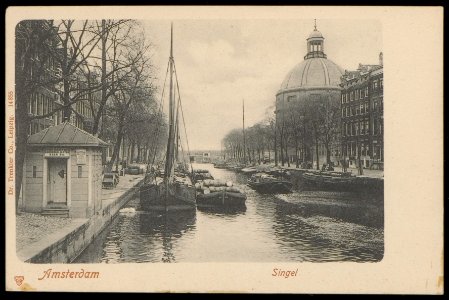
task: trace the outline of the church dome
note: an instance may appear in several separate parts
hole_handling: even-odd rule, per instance
[[[315,30],[309,35],[308,39],[313,38],[323,38],[323,36],[320,31],[316,30]]]
[[[281,85],[279,93],[292,90],[311,88],[321,88],[325,89],[332,88],[340,88],[341,77],[344,73],[343,69],[327,58],[327,56],[324,52],[324,38],[320,31],[316,30],[316,23],[315,28],[309,36],[307,40],[307,53],[304,57],[304,61],[296,65],[287,75]]]
[[[344,72],[337,64],[328,59],[320,57],[316,57],[307,59],[296,65],[287,75],[281,85],[281,90],[286,90],[302,88],[317,88],[339,87],[340,79]]]

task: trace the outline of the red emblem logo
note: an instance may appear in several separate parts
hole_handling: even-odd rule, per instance
[[[22,284],[24,280],[24,276],[15,276],[14,278],[17,285],[20,286]]]

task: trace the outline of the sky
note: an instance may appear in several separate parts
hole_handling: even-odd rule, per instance
[[[224,19],[220,20],[173,20],[174,36],[174,58],[176,66],[190,150],[220,150],[223,137],[234,128],[242,128],[242,103],[245,102],[245,128],[263,120],[273,109],[276,94],[285,76],[295,65],[303,61],[306,51],[306,40],[314,27],[314,19],[292,20],[275,20],[271,19],[237,20]],[[355,70],[359,63],[368,64],[377,64],[379,55],[382,50],[382,33],[381,22],[374,20],[317,20],[317,28],[324,36],[324,51],[328,58],[344,69]],[[153,45],[152,58],[157,79],[156,84],[159,88],[158,99],[160,96],[168,62],[170,43],[170,22],[165,20],[144,20],[143,23],[147,39]],[[167,107],[168,99],[164,99]]]

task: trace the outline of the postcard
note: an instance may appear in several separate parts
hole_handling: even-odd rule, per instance
[[[9,7],[6,12],[6,112],[5,127],[6,289],[12,291],[223,293],[392,294],[443,294],[443,11],[442,7],[176,6],[96,6],[36,7]]]

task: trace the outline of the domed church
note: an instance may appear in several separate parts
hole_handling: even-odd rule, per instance
[[[279,139],[278,145],[280,149],[278,157],[280,161],[284,160],[293,163],[310,163],[315,167],[330,162],[338,163],[340,148],[338,144],[339,116],[339,107],[341,95],[341,77],[344,73],[343,69],[329,59],[324,51],[324,38],[321,32],[317,30],[315,21],[315,27],[307,39],[307,51],[303,61],[296,65],[287,75],[283,81],[279,90],[276,95],[276,111],[277,135]]]

